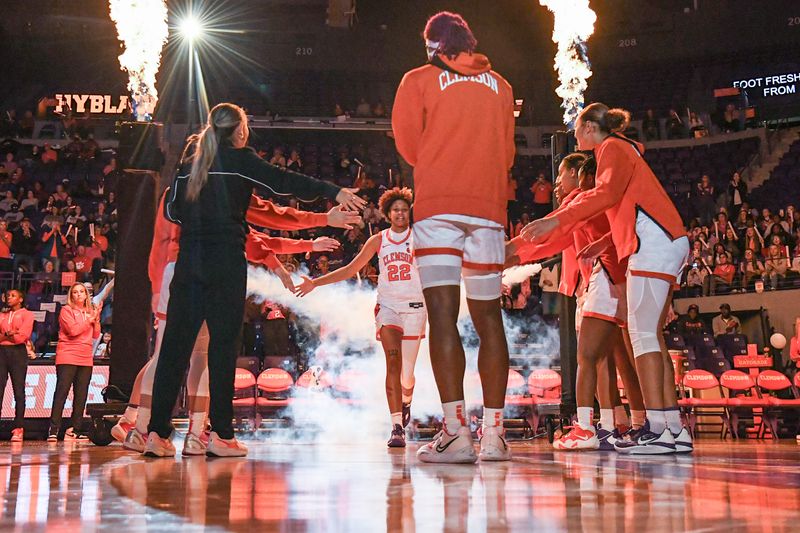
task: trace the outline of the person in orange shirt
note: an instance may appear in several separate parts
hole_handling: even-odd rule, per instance
[[[622,453],[641,454],[688,453],[693,450],[692,437],[682,423],[675,393],[673,366],[663,336],[664,323],[671,299],[672,288],[679,278],[689,252],[689,245],[684,225],[674,205],[643,157],[643,146],[620,135],[630,123],[630,115],[626,110],[608,108],[605,104],[595,103],[584,108],[576,121],[575,133],[580,151],[594,149],[597,162],[596,188],[586,192],[558,213],[533,222],[522,233],[524,238],[535,242],[556,231],[568,233],[577,225],[605,212],[611,230],[608,235],[582,250],[582,257],[591,258],[613,245],[620,260],[628,259],[627,283],[628,325],[638,373],[645,402],[648,422],[630,441],[618,442],[614,447]]]
[[[4,271],[8,271],[12,270],[11,251],[12,241],[13,237],[12,233],[7,230],[7,222],[4,220],[0,220],[0,270]]]
[[[81,428],[93,367],[93,340],[100,336],[100,308],[94,308],[85,286],[79,282],[69,288],[67,304],[61,308],[59,316],[59,339],[56,349],[56,363],[57,381],[53,396],[49,430],[47,442],[56,442],[61,425],[64,405],[70,390],[73,390],[72,426],[65,431],[64,440],[71,441],[88,441],[88,437],[82,433]]]
[[[2,402],[9,374],[11,379],[15,403],[15,415],[11,438],[11,442],[22,442],[24,433],[23,424],[25,412],[25,384],[28,360],[26,345],[31,336],[34,320],[33,313],[23,307],[24,301],[24,293],[17,289],[10,289],[5,294],[5,304],[8,308],[0,313],[0,406]]]
[[[544,173],[540,173],[535,182],[531,185],[530,189],[533,194],[533,213],[534,219],[542,218],[552,211],[552,198],[553,186],[546,178]]]
[[[510,460],[511,453],[503,437],[503,413],[508,372],[508,349],[501,314],[501,273],[504,261],[504,228],[507,220],[508,174],[515,158],[513,102],[512,86],[492,68],[488,58],[475,52],[477,42],[465,20],[459,15],[443,11],[428,19],[424,34],[429,63],[405,74],[398,88],[391,120],[397,149],[414,170],[415,193],[413,239],[426,306],[429,311],[431,360],[444,412],[444,428],[433,442],[418,449],[417,456],[423,462],[473,463],[477,460],[466,416],[463,387],[465,355],[457,327],[462,275],[470,313],[480,340],[478,363],[484,394],[484,413],[480,455],[483,460]]]

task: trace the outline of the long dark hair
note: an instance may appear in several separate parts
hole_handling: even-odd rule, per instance
[[[472,54],[477,46],[477,41],[468,24],[461,15],[451,12],[443,11],[434,15],[428,19],[423,35],[425,39],[439,43],[438,53],[451,59],[463,52]]]

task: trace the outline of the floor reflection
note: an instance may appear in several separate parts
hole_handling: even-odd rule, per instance
[[[116,446],[101,448],[85,445],[29,443],[0,447],[0,529],[23,531],[74,531],[97,530],[131,531],[204,530],[315,532],[329,531],[450,532],[479,531],[603,531],[612,532],[669,531],[782,531],[794,529],[800,512],[800,449],[795,444],[702,442],[695,457],[627,458],[613,454],[553,454],[543,442],[515,445],[515,462],[471,466],[420,465],[411,449],[387,451],[381,447],[253,444],[248,459],[143,459]]]

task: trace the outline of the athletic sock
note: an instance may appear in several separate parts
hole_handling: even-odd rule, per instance
[[[136,424],[136,428],[142,435],[147,436],[148,434],[148,425],[150,420],[151,410],[149,407],[140,406],[138,409],[137,419]]]
[[[617,426],[631,427],[631,420],[626,410],[624,405],[619,405],[614,407],[614,419]]]
[[[669,428],[670,432],[676,435],[681,432],[683,426],[680,414],[680,410],[676,407],[670,408],[664,410],[667,427]]]
[[[467,425],[466,418],[466,409],[464,400],[457,400],[451,402],[443,403],[442,405],[444,416],[445,429],[448,434],[453,435],[457,432],[460,427]]]
[[[594,430],[593,421],[593,407],[578,407],[577,410],[578,426],[586,430]]]
[[[396,413],[391,413],[391,422],[393,426],[398,425],[402,426],[402,412],[398,412]]]
[[[128,406],[124,412],[123,417],[130,423],[135,424],[137,418],[138,410],[137,406]]]
[[[660,409],[647,409],[646,413],[647,419],[650,425],[650,431],[656,434],[660,435],[666,428],[666,419],[665,412]]]
[[[206,421],[207,415],[204,411],[201,412],[189,412],[189,432],[198,437],[202,435],[206,428]]]
[[[614,409],[604,409],[600,408],[600,426],[606,430],[611,431],[614,427]]]
[[[410,388],[401,387],[402,391],[402,403],[405,404],[410,404],[412,400],[413,390],[414,392],[414,388],[413,386]]]
[[[646,411],[642,410],[631,410],[631,423],[632,427],[636,429],[641,428],[644,424],[646,420]]]
[[[493,427],[500,427],[502,430],[504,417],[503,416],[503,409],[499,409],[484,407],[483,410],[483,422],[482,424],[484,428]]]

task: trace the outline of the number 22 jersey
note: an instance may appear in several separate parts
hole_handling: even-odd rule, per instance
[[[378,305],[395,308],[408,308],[409,303],[424,302],[421,284],[413,253],[413,242],[411,226],[404,232],[398,235],[389,228],[382,231],[380,246],[378,253],[379,265],[378,294],[377,299]]]

